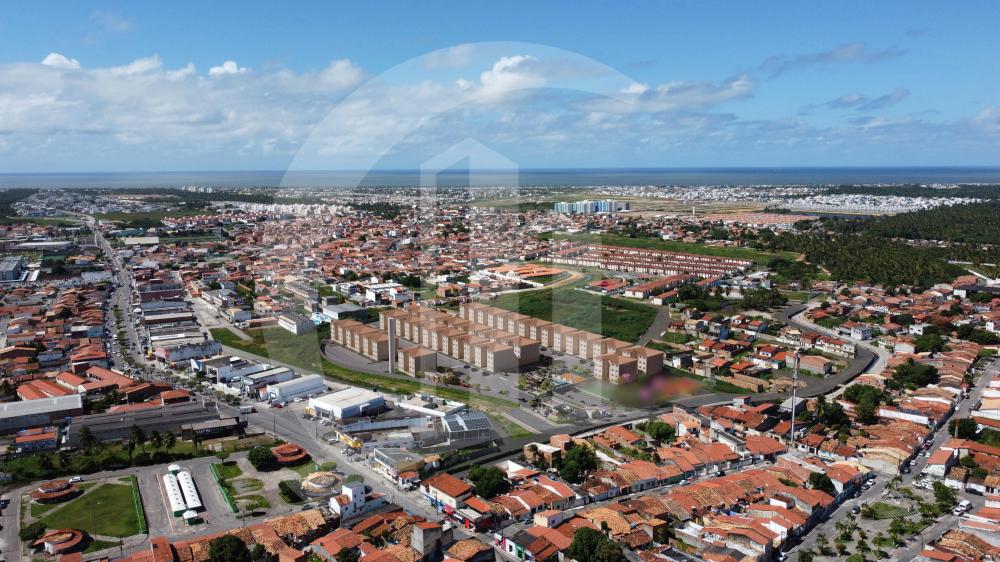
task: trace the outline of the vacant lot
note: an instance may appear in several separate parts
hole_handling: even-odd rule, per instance
[[[120,537],[132,536],[141,532],[140,515],[133,500],[133,489],[130,485],[103,484],[55,510],[41,519],[49,529],[72,528],[82,530],[90,534]]]
[[[656,315],[656,308],[647,305],[615,298],[596,295],[570,288],[558,288],[503,295],[492,303],[494,306],[565,325],[570,327],[620,339],[627,342],[634,342],[642,335],[652,322]]]
[[[265,357],[339,380],[349,384],[370,388],[376,386],[383,391],[400,394],[426,392],[430,385],[425,382],[362,372],[337,365],[323,358],[320,352],[321,342],[329,338],[329,324],[324,324],[316,332],[296,336],[280,328],[255,329],[246,331],[252,340],[244,341],[227,329],[211,329],[212,336],[224,345]],[[473,395],[463,389],[436,385],[433,393],[440,397],[490,407],[517,407],[516,403],[487,395]]]

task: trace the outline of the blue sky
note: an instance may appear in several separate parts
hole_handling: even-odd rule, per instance
[[[998,3],[876,2],[809,3],[663,2],[513,2],[500,5],[469,2],[302,3],[291,7],[249,2],[193,3],[58,2],[9,8],[0,15],[0,167],[7,172],[152,170],[413,168],[469,138],[522,167],[1000,165],[1000,41],[994,28],[1000,14]]]

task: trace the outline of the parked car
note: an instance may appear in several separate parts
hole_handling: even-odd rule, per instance
[[[69,479],[69,483],[77,483],[82,482],[82,477],[80,476],[74,476]]]

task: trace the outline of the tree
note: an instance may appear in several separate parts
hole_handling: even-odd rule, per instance
[[[88,451],[94,448],[98,443],[97,439],[93,434],[89,427],[86,426],[81,429],[80,434],[80,443],[83,448]]]
[[[138,446],[144,451],[145,444],[147,440],[147,437],[145,433],[141,428],[136,425],[132,425],[130,429],[130,435],[129,440],[133,447]]]
[[[210,544],[209,555],[211,562],[250,562],[251,558],[250,552],[245,543],[240,539],[233,535],[225,535],[212,540]]]
[[[946,346],[946,341],[938,334],[925,334],[914,339],[914,346],[917,353],[926,352],[937,352],[942,350]]]
[[[567,552],[569,558],[581,562],[625,562],[626,559],[621,547],[599,531],[586,527],[576,530],[571,544]]]
[[[866,402],[857,405],[855,409],[856,418],[858,422],[864,425],[872,425],[877,423],[879,419],[878,412],[878,406],[871,403]]]
[[[846,414],[843,407],[838,403],[821,403],[817,409],[817,421],[831,427],[845,427],[850,425],[850,419]]]
[[[977,428],[977,424],[972,418],[964,418],[956,420],[951,420],[949,427],[949,434],[960,439],[974,439],[978,433]]]
[[[484,498],[488,499],[505,492],[508,488],[508,484],[502,471],[495,467],[489,467],[473,466],[469,471],[469,478],[474,483],[476,494]]]
[[[798,553],[797,560],[799,562],[813,562],[815,558],[815,554],[812,550],[806,549],[807,550],[802,550]]]
[[[37,521],[20,529],[19,534],[19,538],[23,541],[32,541],[36,540],[42,536],[46,530],[46,526],[42,521]]]
[[[827,556],[832,555],[833,553],[829,546],[829,540],[825,534],[819,534],[817,537],[816,542],[820,552],[822,555]]]
[[[939,481],[935,481],[933,484],[933,489],[935,500],[942,511],[953,508],[957,500],[955,491],[951,488]]]
[[[676,436],[676,431],[674,427],[667,423],[659,420],[651,420],[646,423],[645,428],[646,433],[650,435],[653,439],[662,443],[672,443]]]
[[[893,389],[907,389],[914,390],[938,382],[939,378],[937,369],[934,366],[917,363],[911,358],[908,361],[897,366],[891,378],[886,381],[886,387]]]
[[[826,474],[818,472],[814,472],[810,474],[808,481],[809,487],[813,489],[822,491],[836,498],[837,492],[830,478]]]
[[[163,437],[161,433],[157,430],[153,430],[150,435],[150,439],[149,440],[154,449],[159,450],[163,445]]]
[[[565,455],[559,468],[560,477],[572,483],[578,483],[582,481],[584,476],[589,472],[596,469],[599,466],[596,454],[589,446],[579,445],[571,448]]]
[[[344,549],[339,552],[336,558],[338,562],[359,562],[359,552],[355,549]]]
[[[248,454],[248,461],[258,470],[271,470],[276,466],[277,460],[275,456],[268,447],[260,446],[258,447],[252,448]]]
[[[266,549],[259,543],[255,543],[249,550],[250,554],[250,558],[255,561],[264,559],[267,555]],[[338,562],[343,562],[343,558],[338,557]]]
[[[164,446],[168,449],[172,449],[176,444],[176,435],[170,432],[167,432],[164,438]]]

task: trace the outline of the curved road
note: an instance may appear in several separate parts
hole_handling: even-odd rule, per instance
[[[841,372],[819,380],[815,383],[797,391],[797,395],[804,398],[813,397],[830,393],[873,367],[883,366],[889,352],[884,356],[865,344],[856,345],[856,354],[848,366]],[[830,334],[830,331],[818,326],[793,319],[801,314],[807,307],[803,304],[792,304],[773,314],[773,318],[800,330]],[[698,395],[673,401],[681,406],[694,407],[710,404],[725,402],[738,395],[721,393]],[[790,392],[772,392],[768,393],[751,394],[756,399],[762,401],[791,397]]]

